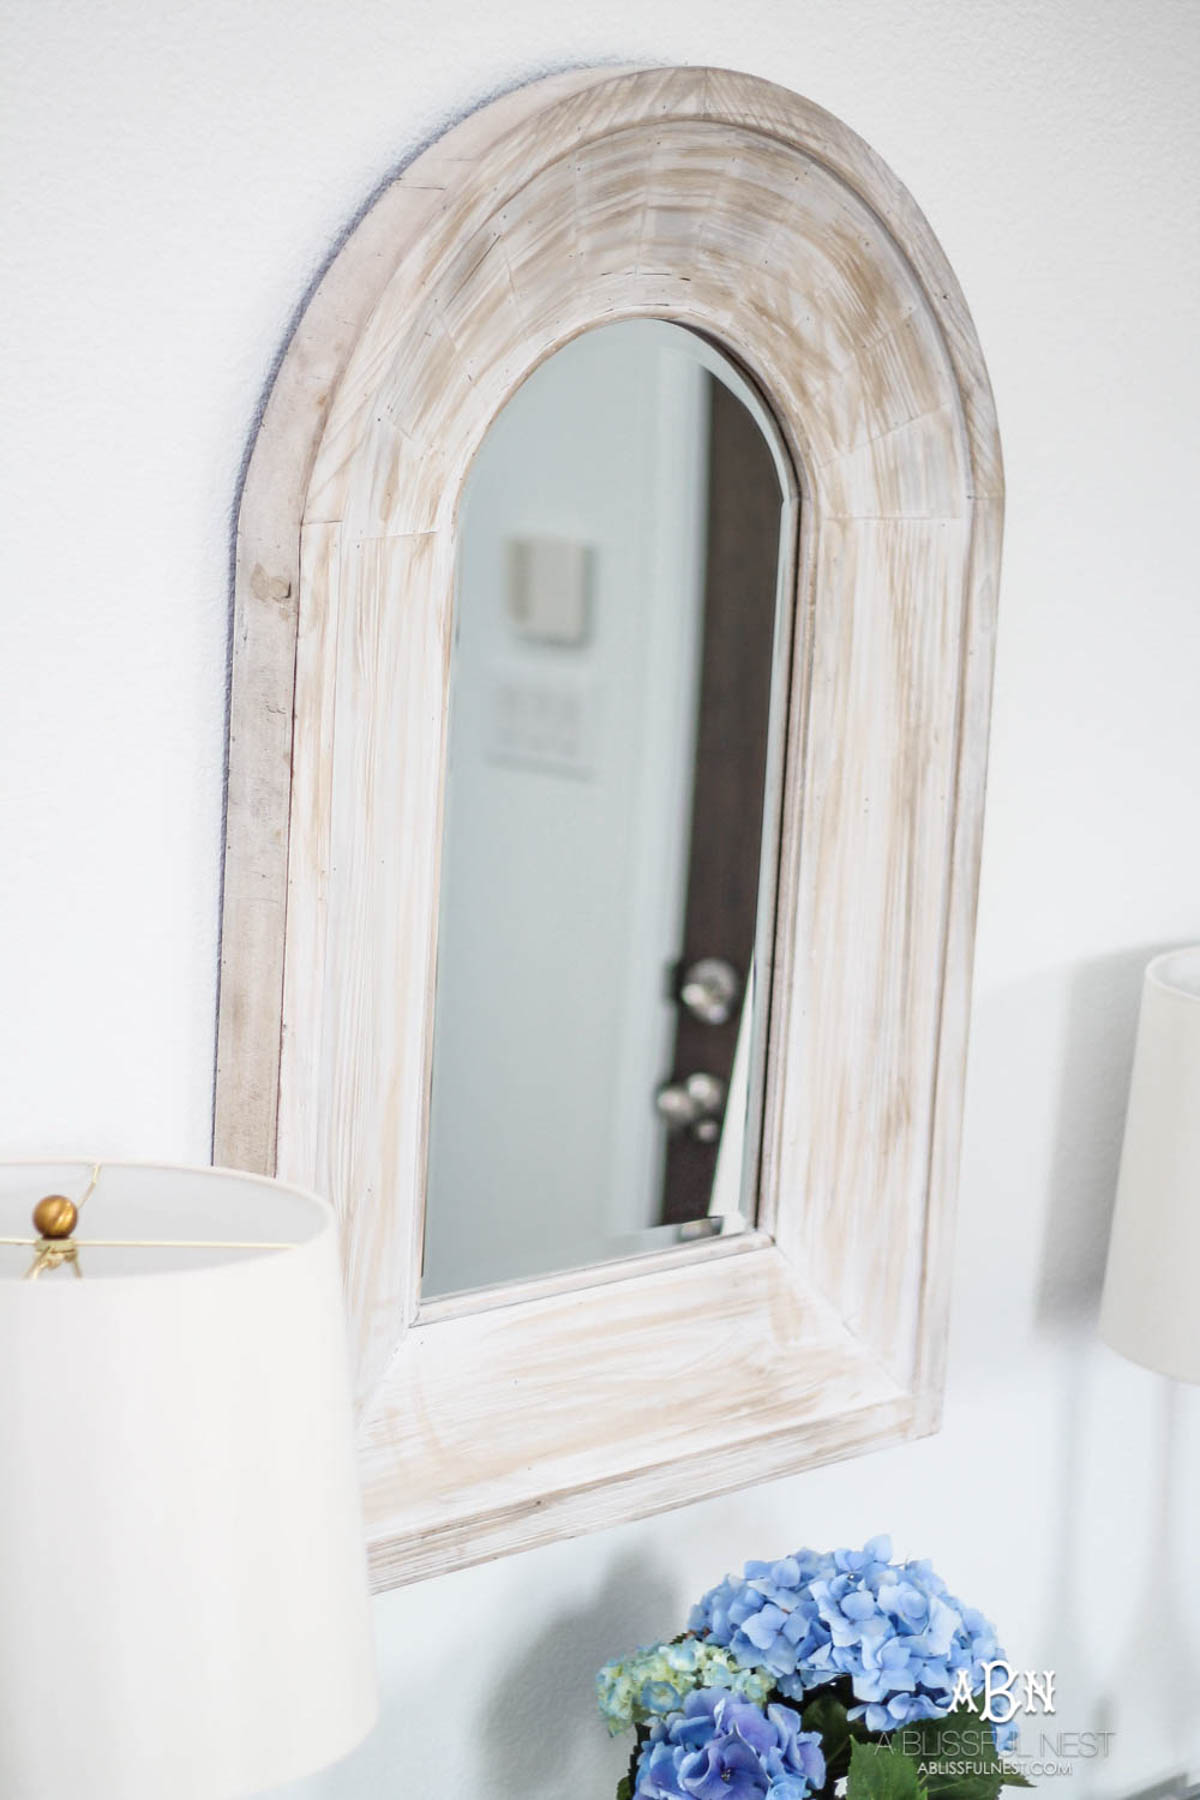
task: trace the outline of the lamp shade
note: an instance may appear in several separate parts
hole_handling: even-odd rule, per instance
[[[1168,953],[1151,961],[1145,975],[1100,1327],[1104,1341],[1136,1362],[1182,1380],[1200,1383],[1200,947]]]
[[[0,1245],[0,1795],[17,1800],[235,1800],[320,1768],[346,1754],[372,1727],[377,1705],[360,1499],[355,1470],[334,1218],[324,1201],[269,1180],[229,1171],[105,1163],[78,1221],[68,1257],[28,1275],[48,1246]],[[29,1238],[33,1204],[53,1192],[77,1202],[89,1186],[90,1164],[0,1164],[0,1237]]]

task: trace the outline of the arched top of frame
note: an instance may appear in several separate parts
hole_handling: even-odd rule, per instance
[[[414,162],[374,210],[397,215],[390,239],[394,258],[338,383],[306,486],[305,521],[343,521],[364,538],[443,529],[475,447],[508,397],[537,364],[582,330],[622,317],[657,316],[696,326],[728,347],[768,393],[815,502],[825,517],[961,517],[973,495],[998,495],[1001,480],[995,420],[981,355],[957,284],[929,228],[905,191],[862,141],[822,110],[771,83],[716,70],[674,70],[561,77],[519,93],[465,122]],[[358,233],[338,258],[358,258]]]

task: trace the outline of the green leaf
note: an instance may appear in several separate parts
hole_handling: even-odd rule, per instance
[[[1003,1786],[1019,1786],[1029,1788],[1034,1785],[1017,1771],[1006,1766],[992,1773],[954,1776],[946,1774],[938,1776],[927,1771],[924,1776],[930,1800],[996,1800]]]
[[[930,1786],[927,1790],[931,1797],[936,1795],[937,1800],[997,1800],[1000,1787],[999,1779],[992,1775],[971,1775],[945,1779],[938,1786]]]
[[[635,1741],[631,1751],[627,1773],[617,1788],[616,1800],[632,1800],[636,1785],[638,1765],[643,1747],[649,1735],[645,1725],[637,1725],[635,1733]]]
[[[804,1706],[802,1712],[802,1723],[805,1730],[818,1732],[822,1735],[827,1760],[851,1740],[852,1730],[844,1703],[832,1693],[823,1692]]]
[[[880,1744],[866,1744],[856,1741],[852,1747],[847,1800],[923,1800],[924,1791],[919,1778],[917,1764],[906,1755]]]
[[[1033,1785],[1014,1768],[1005,1763],[997,1751],[990,1726],[976,1714],[958,1708],[953,1714],[904,1726],[893,1733],[889,1740],[891,1747],[914,1760],[931,1800],[997,1800],[1002,1785],[1028,1787]],[[963,1763],[971,1765],[967,1773],[962,1770]]]
[[[849,1772],[852,1743],[858,1740],[879,1741],[875,1734],[869,1734],[860,1719],[848,1719],[848,1706],[854,1703],[849,1681],[823,1688],[803,1706],[801,1714],[804,1730],[820,1732],[827,1771],[826,1791],[832,1794],[834,1783]],[[837,1691],[844,1686],[844,1692]]]
[[[826,1689],[818,1692],[814,1698],[803,1705],[802,1718],[806,1729],[837,1732],[841,1736],[849,1736],[850,1726],[844,1702],[830,1690]]]

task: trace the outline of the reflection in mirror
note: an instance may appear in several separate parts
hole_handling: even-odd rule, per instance
[[[792,548],[780,528],[791,480],[773,426],[749,386],[707,342],[681,327],[647,319],[605,326],[579,337],[540,367],[492,423],[461,506],[443,845],[423,1276],[425,1298],[643,1253],[752,1223],[757,1175],[767,982],[753,978],[769,957],[790,607],[780,601]]]

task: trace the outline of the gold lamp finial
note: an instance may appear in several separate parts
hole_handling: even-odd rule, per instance
[[[43,1240],[59,1241],[69,1238],[74,1231],[78,1218],[78,1209],[70,1199],[60,1194],[51,1194],[40,1200],[34,1208],[32,1216],[34,1227]]]
[[[148,1249],[202,1251],[222,1250],[243,1252],[288,1251],[295,1247],[293,1240],[209,1239],[88,1238],[81,1244],[72,1237],[81,1211],[97,1187],[102,1167],[97,1162],[92,1168],[90,1182],[77,1204],[60,1193],[45,1195],[33,1208],[32,1221],[37,1237],[0,1236],[0,1246],[27,1246],[34,1250],[33,1262],[24,1278],[32,1281],[69,1263],[76,1276],[81,1278],[80,1249]]]

